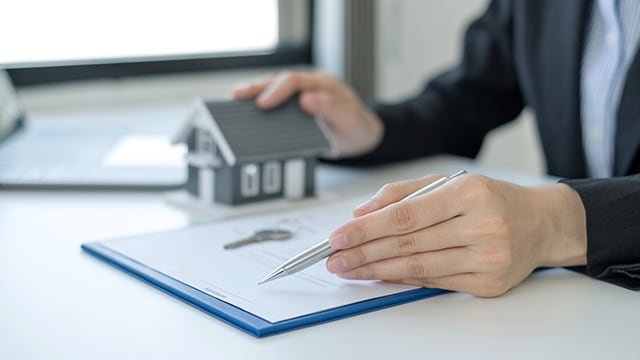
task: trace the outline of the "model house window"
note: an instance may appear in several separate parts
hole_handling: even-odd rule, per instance
[[[249,164],[241,167],[241,195],[245,197],[253,197],[258,195],[260,191],[260,173],[258,170],[258,166],[254,164]]]
[[[0,23],[0,34],[10,34],[10,41],[4,41],[0,53],[0,64],[9,69],[15,84],[20,85],[91,78],[118,77],[184,71],[197,71],[247,67],[304,64],[311,64],[311,0],[169,0],[165,1],[147,0],[111,0],[107,2],[97,2],[78,0],[16,0],[3,2],[2,11],[5,15]],[[25,18],[32,26],[24,27]]]
[[[197,129],[196,134],[196,148],[199,153],[204,154],[209,154],[214,155],[215,145],[211,136],[207,130]]]
[[[263,166],[263,192],[266,194],[272,194],[280,192],[282,188],[281,170],[281,166],[279,162],[272,161],[266,162]]]

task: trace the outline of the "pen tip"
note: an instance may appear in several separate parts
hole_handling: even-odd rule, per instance
[[[269,274],[259,282],[258,281],[258,285],[264,284],[265,283],[276,279],[286,275],[286,271],[280,268],[276,270]]]

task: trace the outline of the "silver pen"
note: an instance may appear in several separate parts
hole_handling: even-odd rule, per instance
[[[262,279],[258,285],[286,276],[293,274],[309,267],[329,256],[337,251],[330,246],[329,239],[327,239],[293,257],[281,265]],[[405,201],[434,190],[442,186],[451,180],[463,174],[467,174],[467,170],[461,170],[451,175],[441,178],[408,195],[399,201]]]

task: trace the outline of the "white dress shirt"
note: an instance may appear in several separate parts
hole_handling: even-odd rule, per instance
[[[588,173],[592,177],[611,177],[613,168],[614,146],[618,107],[626,81],[627,72],[636,55],[640,33],[640,0],[599,0],[594,3],[588,24],[581,73],[581,116],[582,134]]]

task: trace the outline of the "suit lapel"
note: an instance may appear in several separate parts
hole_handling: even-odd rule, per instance
[[[615,176],[626,175],[631,169],[629,168],[637,155],[638,149],[640,142],[640,57],[637,51],[635,58],[628,71],[625,84],[618,111],[615,142],[614,173]]]
[[[593,1],[560,1],[552,0],[547,3],[549,11],[545,11],[546,18],[546,26],[554,31],[548,35],[545,45],[547,58],[544,64],[545,72],[545,82],[550,95],[555,94],[550,100],[554,103],[552,107],[557,113],[551,115],[555,129],[551,136],[555,138],[553,143],[560,146],[555,156],[556,164],[562,167],[563,176],[574,178],[584,177],[586,173],[586,164],[581,133],[580,94],[580,72],[582,59],[586,20]]]

